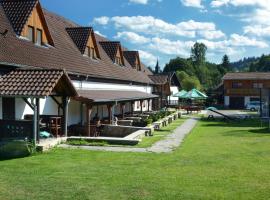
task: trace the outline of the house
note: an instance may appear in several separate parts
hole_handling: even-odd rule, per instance
[[[159,74],[149,75],[150,79],[155,83],[153,90],[153,94],[155,94],[159,96],[159,99],[156,99],[154,105],[156,105],[155,109],[159,109],[170,105],[178,105],[178,97],[173,97],[173,95],[179,92],[179,90],[181,87],[180,81],[178,79],[176,75],[176,73],[171,73],[169,74]]]
[[[1,86],[0,97],[0,127],[11,123],[15,126],[27,118],[34,117],[34,127],[39,125],[39,117],[54,117],[55,123],[53,128],[67,135],[67,126],[77,125],[86,126],[87,134],[91,135],[92,118],[98,116],[108,123],[112,122],[113,116],[118,115],[123,116],[127,113],[139,112],[152,110],[154,99],[158,97],[152,93],[156,85],[150,78],[152,74],[140,60],[139,52],[127,50],[119,41],[111,41],[95,33],[93,27],[83,27],[60,16],[43,9],[39,0],[0,0],[0,73],[2,77],[0,81]],[[37,135],[37,126],[32,134]],[[24,128],[23,124],[18,128]]]
[[[223,77],[224,91],[224,105],[229,108],[234,109],[240,109],[244,108],[247,103],[254,101],[260,101],[261,92],[265,89],[269,89],[270,87],[270,73],[262,72],[264,73],[256,72],[241,72],[237,73],[228,73]]]

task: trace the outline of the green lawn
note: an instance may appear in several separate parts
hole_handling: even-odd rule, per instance
[[[133,147],[150,147],[155,143],[165,138],[167,135],[171,133],[187,119],[185,118],[181,118],[174,121],[169,125],[165,127],[161,128],[161,130],[157,131],[155,131],[153,136],[149,137],[144,137],[140,143]]]
[[[270,134],[265,130],[261,130],[255,127],[253,122],[229,124],[222,122],[207,122],[201,121],[191,134],[187,137],[182,146],[173,153],[167,154],[137,153],[124,153],[94,152],[82,150],[71,150],[57,149],[48,153],[27,158],[4,161],[0,161],[0,199],[96,199],[100,200],[113,199],[155,199],[189,199],[227,199],[231,200],[236,199],[270,199]]]

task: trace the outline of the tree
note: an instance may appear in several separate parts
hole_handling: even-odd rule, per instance
[[[222,59],[222,64],[221,65],[224,69],[226,72],[231,71],[231,67],[230,62],[228,55],[225,54]]]
[[[189,76],[186,72],[182,71],[178,71],[177,70],[176,75],[178,79],[179,81],[180,79],[180,82],[185,79],[189,78]]]
[[[166,64],[163,72],[167,73],[168,72],[184,71],[185,72],[190,75],[192,75],[194,72],[194,70],[191,60],[183,58],[177,57],[175,58],[170,60],[168,64]]]
[[[189,78],[184,78],[186,79],[182,80],[181,84],[183,88],[184,89],[188,91],[194,88],[199,90],[201,89],[201,85],[199,80],[195,77],[187,77]]]
[[[159,61],[157,59],[157,63],[155,69],[155,74],[160,74],[161,72],[160,66],[159,65]]]
[[[207,48],[205,44],[196,42],[192,48],[191,49],[191,58],[194,63],[195,64],[199,66],[205,62],[206,58],[205,59]]]

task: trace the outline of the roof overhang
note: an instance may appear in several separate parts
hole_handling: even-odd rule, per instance
[[[158,97],[159,96],[135,90],[129,91],[131,90],[78,90],[78,96],[73,99],[87,103],[98,103],[96,104],[102,103],[106,103],[123,102],[134,101],[151,99],[158,98]]]
[[[73,97],[78,95],[76,90],[72,83],[67,74],[64,70],[50,69],[18,69],[20,70],[15,70],[5,75],[0,78],[0,96],[3,97],[29,98],[43,98],[49,96],[66,96]]]

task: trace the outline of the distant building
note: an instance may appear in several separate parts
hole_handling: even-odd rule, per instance
[[[223,77],[224,89],[224,106],[233,109],[241,109],[245,107],[249,102],[256,101],[260,101],[262,92],[269,89],[270,87],[270,73],[247,72],[243,73],[238,72],[236,73],[228,73]]]

